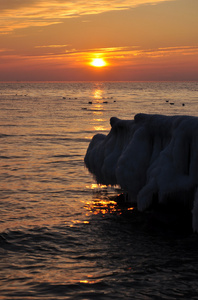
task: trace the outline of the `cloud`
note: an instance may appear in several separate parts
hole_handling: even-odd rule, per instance
[[[147,4],[156,4],[160,2],[170,1],[172,0],[135,0],[131,1],[127,0],[123,0],[119,1],[115,0],[110,1],[104,0],[85,1],[81,0],[72,1],[58,0],[47,1],[43,0],[11,0],[7,1],[3,0],[0,0],[0,9],[1,13],[0,30],[1,33],[8,33],[16,29],[24,28],[32,26],[46,26],[63,22],[63,19],[68,18],[78,17],[84,15],[93,14],[97,14],[115,10],[124,10],[132,8],[140,5]]]
[[[87,56],[88,57],[90,57],[90,55],[97,57],[101,56],[107,59],[116,60],[122,59],[125,60],[131,60],[131,58],[135,58],[148,57],[152,58],[163,57],[168,57],[176,55],[198,55],[198,46],[189,46],[167,47],[160,48],[146,49],[142,49],[138,46],[134,46],[132,47],[116,47],[104,48],[88,49],[84,51],[79,51],[75,50],[70,52],[71,55],[77,54],[83,54]]]
[[[4,48],[0,48],[0,53],[6,53],[12,51],[13,51],[15,50]]]
[[[140,66],[144,67],[146,64],[152,66],[160,64],[166,64],[172,62],[172,64],[179,62],[183,64],[187,60],[183,57],[191,57],[190,60],[194,61],[194,58],[198,56],[198,47],[190,46],[182,46],[180,47],[168,47],[164,48],[142,49],[139,47],[120,47],[104,48],[90,49],[83,51],[74,50],[67,53],[67,60],[72,62],[74,68],[85,65],[89,65],[91,60],[94,58],[102,57],[108,63],[106,64],[112,67],[112,68],[116,67],[129,69],[139,65]],[[60,56],[65,57],[65,55],[58,54]]]
[[[1,74],[0,75],[0,80],[90,80],[197,80],[197,66],[198,47],[189,46],[143,49],[139,47],[118,47],[86,49],[82,50],[68,48],[71,46],[57,47],[62,45],[46,45],[46,47],[37,48],[36,51],[28,54],[21,54],[14,51],[10,52],[5,48],[0,49],[1,58],[0,63]],[[94,57],[102,57],[107,63],[107,67],[101,70],[91,67],[90,63]]]
[[[107,62],[107,66],[105,69],[103,74],[108,77],[98,77],[102,80],[117,80],[118,77],[123,80],[131,80],[130,74],[140,73],[143,77],[133,77],[139,80],[148,80],[149,77],[145,77],[142,75],[155,72],[160,74],[167,70],[171,74],[177,69],[185,71],[190,69],[189,73],[191,80],[195,80],[197,75],[196,71],[197,65],[198,47],[188,46],[146,49],[142,49],[139,47],[118,47],[87,49],[82,50],[78,49],[69,49],[69,46],[63,45],[45,45],[47,46],[35,48],[40,51],[26,55],[17,53],[15,51],[9,52],[9,49],[0,49],[1,58],[0,65],[3,74],[6,73],[10,79],[14,71],[17,75],[19,69],[22,74],[37,72],[34,78],[34,80],[38,79],[42,69],[43,75],[42,80],[56,80],[65,80],[67,74],[69,80],[82,80],[83,77],[87,80],[92,80],[91,77],[82,75],[94,71],[90,64],[94,57],[101,57]],[[48,77],[49,73],[48,70],[54,70],[54,73]],[[75,74],[74,77],[70,77],[71,74]],[[25,75],[21,75],[24,81]],[[8,77],[1,75],[4,78],[3,80]],[[187,78],[187,74],[186,72],[184,77]],[[33,77],[29,76],[31,81]],[[97,75],[95,79],[99,80]]]
[[[69,46],[67,45],[46,45],[42,46],[35,46],[35,48],[63,48]]]
[[[107,61],[107,63],[113,67],[120,66],[125,66],[129,67],[135,64],[142,64],[145,60],[150,61],[169,59],[176,58],[180,57],[182,60],[182,56],[189,56],[198,55],[198,46],[187,46],[173,47],[146,49],[142,49],[139,47],[120,47],[100,48],[79,50],[77,49],[68,49],[68,48],[67,45],[52,45],[48,46],[42,46],[43,49],[51,48],[52,52],[46,52],[41,55],[33,55],[25,56],[22,58],[40,61],[53,61],[60,62],[60,64],[70,66],[74,68],[82,67],[89,64],[92,59],[101,57]],[[59,49],[61,48],[67,48],[61,51]]]
[[[169,59],[179,57],[184,59],[184,56],[198,56],[198,46],[190,46],[168,47],[147,49],[143,49],[139,46],[123,47],[112,47],[88,49],[83,49],[83,50],[71,48],[71,45],[57,45],[38,45],[34,47],[35,49],[42,50],[42,52],[31,53],[24,55],[15,53],[13,49],[0,48],[1,58],[2,60],[9,59],[38,61],[48,62],[50,61],[55,63],[60,62],[60,64],[65,65],[65,64],[75,68],[82,67],[89,64],[93,58],[102,58],[106,60],[112,67],[117,66],[131,66],[145,61],[145,58],[150,61],[154,61],[157,59]]]

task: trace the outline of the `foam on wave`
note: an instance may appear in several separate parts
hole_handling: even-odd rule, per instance
[[[111,129],[108,135],[96,134],[90,143],[84,160],[87,167],[91,173],[95,176],[97,183],[108,185],[120,185],[121,188],[128,193],[130,201],[137,202],[137,206],[140,212],[150,208],[156,199],[158,204],[173,205],[178,207],[185,206],[192,209],[192,222],[193,230],[198,232],[198,125],[198,118],[190,116],[169,116],[159,115],[137,114],[133,120],[121,120],[114,117],[110,119]]]

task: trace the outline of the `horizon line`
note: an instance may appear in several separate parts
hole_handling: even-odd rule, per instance
[[[84,83],[95,82],[198,82],[198,79],[194,79],[196,80],[0,80],[0,83],[65,83],[80,82]]]

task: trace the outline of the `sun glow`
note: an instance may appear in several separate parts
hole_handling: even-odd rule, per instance
[[[105,59],[100,58],[97,58],[93,59],[91,63],[90,62],[91,66],[96,67],[103,67],[107,65],[107,63],[103,60]]]

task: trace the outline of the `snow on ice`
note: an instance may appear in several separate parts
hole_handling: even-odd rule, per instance
[[[174,205],[178,207],[187,205],[192,211],[192,222],[193,230],[198,232],[198,130],[198,118],[190,116],[169,116],[159,115],[137,114],[133,120],[121,120],[115,117],[110,118],[111,129],[108,135],[96,134],[90,143],[85,158],[85,163],[88,169],[95,177],[97,183],[108,185],[119,185],[124,191],[128,193],[128,198],[133,202],[137,202],[137,206],[140,212],[150,208],[157,199],[158,205]]]

